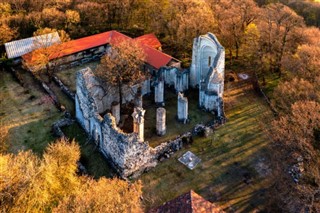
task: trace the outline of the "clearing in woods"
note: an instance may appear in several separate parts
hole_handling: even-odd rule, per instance
[[[262,209],[265,201],[266,190],[270,184],[270,170],[268,148],[270,141],[265,132],[268,127],[269,121],[273,118],[272,113],[262,98],[256,95],[246,80],[239,82],[226,83],[225,102],[225,107],[227,118],[227,123],[216,130],[214,134],[207,138],[195,137],[192,145],[181,150],[149,172],[144,174],[140,178],[143,183],[144,203],[147,209],[160,205],[165,202],[192,189],[208,200],[218,203],[228,210],[245,212]],[[15,153],[20,150],[32,149],[36,153],[41,154],[46,146],[55,139],[51,133],[51,124],[63,116],[49,101],[45,93],[32,82],[31,76],[27,73],[22,73],[25,84],[23,88],[9,73],[1,71],[0,86],[0,118],[1,124],[9,125],[9,151]],[[88,169],[90,174],[96,177],[105,176],[110,177],[114,176],[108,165],[94,147],[88,143],[82,130],[76,124],[64,129],[70,138],[76,137],[81,146],[81,160]],[[201,158],[201,163],[193,170],[189,170],[177,160],[187,151],[191,151]]]

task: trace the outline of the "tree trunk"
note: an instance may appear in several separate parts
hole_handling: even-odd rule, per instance
[[[120,111],[122,110],[122,84],[120,80],[118,80],[118,88],[119,92],[118,90],[119,94],[119,97]]]
[[[239,55],[239,51],[240,45],[238,43],[237,41],[235,47],[236,45],[236,59],[238,59]]]
[[[231,48],[229,50],[229,56],[231,65],[232,63],[232,56],[233,54]]]

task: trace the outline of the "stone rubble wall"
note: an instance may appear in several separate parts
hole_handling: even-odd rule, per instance
[[[94,75],[94,74],[89,68],[85,68],[84,71],[79,71],[77,75],[77,93],[84,90],[83,85],[87,85],[87,90],[91,92],[91,96],[99,114],[103,113],[107,110],[112,110],[112,102],[119,102],[119,97],[118,88],[113,86],[102,86],[98,80]],[[123,86],[122,95],[123,93],[122,103],[128,103],[134,99],[139,87],[137,84],[131,87],[127,86]],[[151,92],[150,89],[150,80],[148,79],[143,82],[142,87],[142,95],[145,95]],[[78,77],[79,72],[81,76]],[[87,95],[89,94],[84,94]]]
[[[84,128],[87,133],[95,142],[100,151],[111,164],[119,174],[123,178],[133,177],[134,178],[138,176],[142,173],[156,166],[161,161],[171,156],[175,152],[183,148],[184,144],[192,144],[192,136],[198,134],[202,131],[209,132],[211,127],[201,126],[197,126],[193,130],[182,135],[173,140],[161,144],[154,148],[150,147],[148,142],[144,141],[139,142],[138,138],[136,133],[125,133],[117,127],[115,119],[112,115],[108,113],[102,118],[98,113],[94,98],[92,96],[96,93],[91,89],[98,86],[92,77],[93,74],[89,68],[77,72],[77,93],[75,97],[76,105],[76,117],[81,126]]]
[[[75,101],[75,94],[72,92],[70,90],[66,85],[64,85],[62,81],[56,76],[54,76],[53,79],[55,82],[60,88],[71,100]]]
[[[111,114],[106,114],[103,119],[98,113],[98,108],[94,99],[93,96],[96,95],[94,88],[98,88],[98,82],[93,78],[93,74],[90,69],[85,69],[77,72],[77,83],[76,106],[76,118],[80,124],[95,142],[102,154],[108,159],[119,174],[123,177],[127,177],[140,174],[144,171],[156,166],[157,162],[154,156],[152,148],[150,148],[147,142],[138,142],[137,135],[133,133],[129,134],[124,133],[116,126],[116,122],[114,118]]]

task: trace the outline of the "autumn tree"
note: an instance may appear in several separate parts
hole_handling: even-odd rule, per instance
[[[75,212],[100,212],[104,211],[109,212],[141,212],[140,195],[141,197],[141,184],[138,182],[132,184],[121,180],[101,178],[99,180],[95,180],[87,176],[77,176],[77,162],[80,156],[80,148],[74,141],[69,142],[63,139],[48,146],[42,158],[40,158],[31,152],[21,152],[16,155],[10,154],[0,154],[0,202],[1,200],[0,212],[66,212],[70,211]]]
[[[303,18],[299,16],[292,10],[288,7],[279,3],[274,4],[270,4],[264,7],[262,11],[262,16],[258,24],[259,32],[260,32],[259,49],[256,50],[258,55],[261,57],[257,60],[262,60],[267,70],[278,72],[280,77],[281,75],[283,58],[285,54],[293,54],[298,46],[301,35],[298,33],[297,29],[303,25]]]
[[[271,136],[274,140],[273,147],[274,152],[273,156],[275,183],[272,188],[270,196],[271,206],[276,207],[277,211],[288,212],[317,212],[320,206],[319,195],[320,174],[319,165],[320,160],[319,155],[319,149],[320,107],[319,103],[312,101],[298,101],[292,105],[290,113],[272,122]],[[294,181],[292,174],[292,170],[293,166],[299,167],[300,177]]]
[[[53,209],[53,212],[59,213],[60,212],[66,212],[70,211],[75,212],[108,212],[112,213],[125,212],[142,212],[140,201],[141,191],[141,187],[140,182],[135,184],[131,184],[125,181],[117,179],[110,179],[102,178],[97,181],[93,179],[87,178],[82,178],[82,185],[79,191],[75,194],[64,199],[57,207]]]
[[[288,55],[284,57],[283,67],[293,75],[298,76],[307,80],[313,83],[317,81],[320,76],[320,30],[314,27],[310,28],[304,27],[306,28],[301,28],[303,35],[303,43],[298,46],[296,53],[292,55]]]
[[[78,12],[74,10],[67,10],[66,13],[66,30],[70,33],[75,33],[76,31],[76,25],[80,23],[80,16],[79,12]]]
[[[320,95],[319,91],[316,86],[312,83],[306,80],[302,79],[300,79],[296,77],[291,80],[282,82],[278,85],[274,91],[273,96],[272,102],[275,107],[280,110],[280,112],[286,113],[286,114],[290,112],[291,108],[291,105],[295,103],[297,101],[319,101]]]
[[[0,46],[7,42],[12,40],[12,39],[17,37],[17,30],[15,29],[10,28],[7,24],[3,24],[1,25],[0,26]]]
[[[40,29],[34,32],[34,36],[39,36],[34,42],[33,47],[34,51],[33,51],[26,56],[25,64],[36,77],[40,77],[43,72],[47,74],[49,81],[51,81],[56,67],[55,61],[53,59],[56,57],[58,57],[62,50],[66,48],[66,45],[60,43],[54,40],[52,33],[57,32],[59,33],[61,43],[70,40],[69,35],[65,31],[61,30],[57,31],[56,29],[44,28],[45,29]]]
[[[222,43],[229,52],[229,56],[231,60],[233,54],[233,50],[235,50],[236,59],[238,57],[241,46],[245,40],[246,32],[248,26],[253,23],[258,18],[260,11],[256,3],[252,0],[241,0],[237,1],[225,0],[221,0],[212,4],[213,11],[215,11],[215,17],[217,21],[218,25],[218,33],[221,38]]]
[[[43,22],[42,28],[49,28],[62,29],[64,28],[64,24],[66,21],[66,14],[56,8],[52,7],[54,8],[44,8],[41,14],[41,18]]]
[[[80,25],[84,27],[81,29],[80,33],[83,34],[89,35],[97,33],[105,30],[107,26],[108,10],[105,4],[94,2],[85,1],[85,2],[76,5],[75,9],[80,15]]]
[[[145,74],[142,69],[144,63],[145,55],[141,45],[131,40],[125,40],[123,41],[116,41],[114,45],[112,45],[111,50],[106,55],[102,57],[101,62],[96,71],[97,76],[105,83],[109,85],[114,86],[118,88],[119,99],[120,105],[122,104],[123,90],[124,85],[130,86],[137,85],[141,84],[145,78]]]
[[[205,1],[191,1],[187,3],[185,11],[179,12],[177,18],[174,22],[176,22],[177,26],[177,39],[176,41],[182,50],[186,50],[191,52],[192,48],[193,40],[195,37],[199,36],[208,32],[212,32],[214,29],[216,24],[213,12],[209,6]]]

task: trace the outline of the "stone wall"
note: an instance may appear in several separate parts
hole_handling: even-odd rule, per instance
[[[109,45],[104,45],[100,46],[89,49],[66,56],[60,58],[52,61],[48,64],[52,67],[55,67],[55,69],[60,70],[66,69],[93,61],[98,61],[109,49]]]
[[[78,91],[83,91],[83,84],[87,85],[87,90],[91,91],[91,96],[92,100],[96,107],[97,113],[101,114],[107,110],[111,110],[113,102],[119,102],[119,95],[117,87],[109,86],[105,86],[107,85],[102,86],[96,77],[95,77],[93,72],[88,68],[78,72],[76,82],[77,87],[76,89],[78,94]],[[139,86],[137,85],[131,87],[127,86],[123,86],[122,95],[123,93],[122,103],[126,103],[134,100],[136,94]],[[142,95],[150,93],[150,80],[148,79],[142,84]],[[84,82],[85,80],[86,78],[86,82]],[[89,94],[84,94],[87,95]]]
[[[208,34],[200,36],[194,39],[192,58],[192,62],[190,70],[190,85],[193,87],[199,87],[199,106],[209,111],[214,111],[219,117],[224,116],[223,110],[222,106],[224,86],[224,78],[225,56],[225,51],[217,39],[212,33],[208,33]]]
[[[158,71],[156,78],[161,79],[163,79],[166,85],[174,87],[177,92],[182,92],[188,90],[189,86],[189,70],[187,69],[183,70],[176,67],[161,67]]]
[[[76,99],[76,118],[80,124],[96,143],[96,144],[101,152],[110,162],[122,177],[127,177],[132,175],[136,175],[146,170],[155,166],[157,162],[153,154],[153,150],[149,147],[148,143],[143,141],[139,142],[135,133],[127,134],[123,132],[117,127],[115,119],[110,113],[106,114],[103,118],[99,115],[97,105],[96,107],[96,102],[93,97],[99,93],[95,89],[99,90],[99,83],[94,77],[90,69],[85,69],[77,72],[77,91],[75,99]]]

